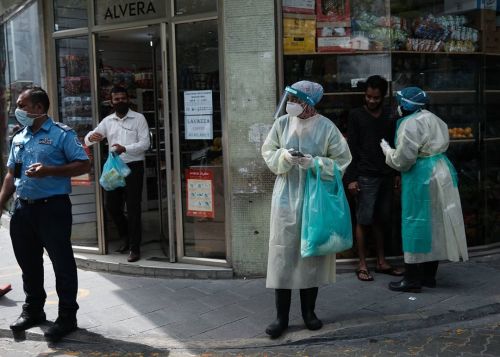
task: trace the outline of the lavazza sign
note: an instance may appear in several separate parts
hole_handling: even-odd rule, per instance
[[[131,22],[135,21],[160,18],[166,16],[165,11],[165,0],[134,1],[114,0],[109,0],[107,1],[96,1],[98,24],[105,24],[121,22]]]

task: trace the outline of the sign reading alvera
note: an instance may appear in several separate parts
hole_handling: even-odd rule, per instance
[[[134,22],[144,20],[162,18],[166,16],[166,5],[167,1],[163,0],[144,0],[140,1],[120,0],[95,0],[96,16],[96,24],[98,25],[128,22]]]

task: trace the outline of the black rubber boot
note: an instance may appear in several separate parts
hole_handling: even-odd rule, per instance
[[[439,261],[430,261],[428,262],[422,263],[420,264],[421,280],[421,285],[430,288],[435,288],[436,286],[436,275],[439,263]]]
[[[322,321],[317,318],[314,311],[318,292],[318,287],[306,289],[300,289],[301,307],[302,314],[304,322],[306,326],[309,330],[319,330],[323,325]]]
[[[275,301],[277,313],[277,317],[275,321],[268,326],[265,331],[271,338],[277,338],[282,335],[284,331],[288,328],[290,306],[291,302],[291,289],[275,289]]]
[[[397,282],[389,282],[389,289],[393,291],[404,292],[408,292],[419,293],[421,292],[420,271],[419,264],[405,264],[405,274],[403,279]]]

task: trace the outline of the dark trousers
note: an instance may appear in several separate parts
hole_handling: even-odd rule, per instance
[[[127,164],[132,171],[126,178],[126,186],[115,189],[116,190],[106,192],[106,208],[117,228],[120,236],[124,244],[129,246],[131,251],[138,253],[140,252],[140,246],[142,238],[141,213],[141,205],[143,184],[144,172],[144,165],[143,161],[136,161]],[[124,210],[126,204],[127,215],[125,215]]]
[[[72,213],[70,200],[67,194],[43,201],[29,203],[16,199],[15,208],[10,223],[10,233],[15,255],[22,272],[23,283],[26,300],[25,309],[35,312],[42,310],[47,296],[44,287],[43,247],[46,249],[53,266],[56,282],[56,289],[59,300],[59,311],[64,313],[75,314],[79,306],[76,301],[78,286],[77,270],[71,243]]]

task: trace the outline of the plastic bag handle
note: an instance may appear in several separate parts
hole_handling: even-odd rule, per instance
[[[338,166],[335,162],[333,162],[334,180],[330,183],[332,184],[336,184],[335,191],[335,195],[338,196],[342,194],[343,190],[343,185],[342,181],[340,177],[340,169],[339,171]],[[316,171],[316,179],[317,183],[316,188],[316,192],[320,191],[319,190],[319,183],[321,179],[321,172],[318,158],[314,158],[314,162]],[[309,176],[312,172],[312,168],[311,167],[308,171],[307,175]]]

